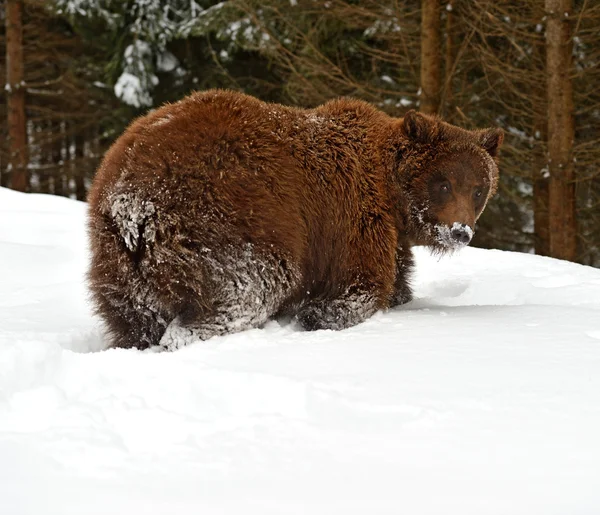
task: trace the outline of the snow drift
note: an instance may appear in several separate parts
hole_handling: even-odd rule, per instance
[[[443,514],[594,514],[600,509],[600,270],[536,256],[468,248],[451,257],[438,259],[421,250],[417,253],[416,301],[342,332],[302,332],[292,324],[270,322],[266,327],[193,345],[173,353],[105,350],[99,323],[90,313],[84,281],[86,265],[85,205],[62,198],[0,190],[0,504],[5,514],[201,513],[345,514],[384,513]]]

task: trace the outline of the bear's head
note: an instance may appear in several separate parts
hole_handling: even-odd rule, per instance
[[[401,121],[401,140],[397,148],[397,175],[402,193],[403,202],[407,204],[408,228],[415,244],[427,245],[438,251],[454,250],[468,244],[473,236],[476,222],[491,197],[496,192],[499,174],[496,159],[499,148],[503,140],[503,132],[499,129],[468,131],[444,122],[436,117],[409,111]]]

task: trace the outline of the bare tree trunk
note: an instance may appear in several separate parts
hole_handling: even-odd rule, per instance
[[[575,206],[575,173],[572,155],[574,140],[574,119],[573,92],[571,79],[572,65],[572,47],[571,30],[572,0],[546,0],[547,27],[546,31],[548,114],[548,166],[550,174],[549,187],[549,212],[550,256],[574,261],[576,254],[576,240],[577,232]]]
[[[63,148],[63,143],[64,143],[62,126],[60,121],[53,121],[52,124],[53,127],[52,132],[53,139],[52,144],[51,157],[53,166],[54,188],[54,195],[66,196],[65,177],[64,171]]]
[[[40,166],[38,171],[39,183],[39,193],[50,194],[51,192],[51,183],[49,169],[47,160],[48,134],[51,134],[50,124],[46,122],[41,122],[40,125],[42,130],[40,131],[42,135],[39,138],[38,149],[39,147],[39,162]]]
[[[9,187],[8,179],[9,175],[7,172],[7,167],[9,160],[7,159],[8,155],[8,136],[7,127],[4,123],[0,128],[0,187]]]
[[[550,256],[550,248],[549,215],[548,205],[549,187],[549,176],[544,141],[545,143],[547,137],[546,118],[541,112],[534,115],[534,123],[535,145],[532,151],[533,156],[532,161],[532,176],[534,209],[535,253],[538,255]]]
[[[70,198],[73,191],[74,191],[73,176],[73,164],[72,159],[74,159],[74,141],[70,134],[71,130],[71,121],[64,119],[63,118],[62,127],[63,157],[63,163],[62,170],[64,189],[64,196]]]
[[[23,37],[22,17],[23,5],[21,0],[6,0],[6,49],[7,71],[7,119],[9,131],[9,148],[11,175],[11,187],[16,190],[23,191],[28,190],[28,172],[27,168],[28,158],[25,106]]]
[[[84,201],[86,197],[85,178],[87,169],[87,165],[85,161],[85,135],[90,131],[77,130],[74,138],[75,152],[72,170],[72,176],[74,177],[75,187],[75,192],[77,200]]]
[[[447,3],[446,12],[446,27],[444,60],[445,60],[444,70],[445,78],[443,93],[440,100],[441,106],[447,121],[452,122],[454,118],[453,93],[452,82],[454,67],[457,55],[456,52],[456,43],[455,39],[456,25],[454,9],[458,0],[451,0]]]
[[[422,0],[421,37],[421,67],[420,71],[421,93],[421,99],[420,110],[425,113],[437,113],[439,109],[441,86],[441,35],[440,0]]]
[[[549,179],[550,175],[547,162],[548,122],[548,105],[543,76],[546,66],[546,47],[544,39],[541,34],[533,40],[532,51],[532,66],[539,71],[538,79],[533,82],[531,105],[533,117],[533,131],[534,141],[532,151],[532,176],[534,223],[534,248],[537,255],[550,256],[549,201]],[[543,2],[536,2],[532,8],[533,14],[537,19],[543,19],[545,12]]]
[[[54,131],[54,123],[50,120],[44,121],[44,127],[47,135],[44,146],[42,148],[42,159],[41,157],[42,165],[45,170],[45,180],[47,183],[47,192],[51,194],[55,194],[54,165],[54,143],[53,139]]]

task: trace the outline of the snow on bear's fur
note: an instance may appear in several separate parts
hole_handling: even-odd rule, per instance
[[[97,173],[89,197],[89,231],[93,255],[88,279],[96,308],[105,321],[115,346],[143,348],[159,344],[171,350],[187,342],[259,326],[272,316],[291,315],[306,329],[343,329],[361,322],[378,310],[406,302],[411,298],[412,245],[427,245],[441,252],[469,244],[476,220],[497,188],[498,172],[495,159],[503,134],[498,129],[467,131],[411,110],[403,119],[392,118],[367,103],[350,99],[337,99],[311,110],[266,103],[236,92],[213,90],[194,94],[177,103],[163,107],[133,122],[107,153]]]

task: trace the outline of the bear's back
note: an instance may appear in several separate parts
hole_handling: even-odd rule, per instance
[[[101,234],[117,207],[119,212],[131,205],[136,213],[120,220],[120,232],[129,235],[131,225],[141,225],[137,211],[152,212],[156,228],[156,240],[173,255],[187,251],[174,247],[180,242],[193,242],[194,249],[223,248],[243,242],[251,243],[255,249],[279,249],[277,254],[297,264],[307,281],[326,284],[341,282],[360,259],[353,243],[362,239],[382,222],[390,232],[392,227],[383,181],[377,176],[378,168],[374,152],[365,152],[369,134],[376,123],[383,124],[388,117],[363,102],[343,99],[330,102],[318,108],[305,110],[266,103],[243,94],[226,91],[210,91],[194,94],[177,103],[164,106],[133,122],[108,152],[99,170],[90,194],[90,221],[92,234]]]

